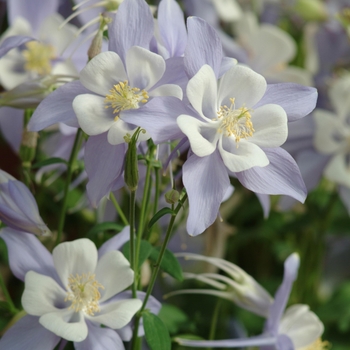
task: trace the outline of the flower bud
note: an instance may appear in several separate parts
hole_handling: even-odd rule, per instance
[[[178,191],[173,189],[172,189],[165,194],[165,199],[167,203],[172,204],[176,204],[178,202],[180,195]]]
[[[319,0],[297,0],[295,5],[294,7],[294,11],[298,13],[304,20],[309,21],[323,21],[327,19],[327,12],[325,6],[323,2]]]

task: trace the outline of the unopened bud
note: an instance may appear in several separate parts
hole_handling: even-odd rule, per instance
[[[180,195],[178,191],[173,189],[172,189],[165,194],[165,199],[167,203],[172,204],[176,204],[179,200]]]
[[[22,136],[22,140],[19,153],[21,159],[24,164],[30,164],[33,160],[35,156],[37,144],[38,133],[36,132],[32,132],[25,129],[23,132]]]
[[[327,13],[325,5],[322,1],[318,0],[297,0],[295,5],[294,7],[294,11],[300,15],[304,20],[309,21],[323,21],[327,19]]]

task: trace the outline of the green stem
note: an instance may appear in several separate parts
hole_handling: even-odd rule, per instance
[[[176,217],[178,213],[182,207],[187,198],[187,193],[185,193],[179,202],[170,220],[164,241],[162,246],[156,263],[154,266],[154,268],[143,303],[140,309],[136,315],[135,320],[133,335],[132,342],[132,350],[138,350],[138,331],[140,319],[142,317],[142,313],[145,308],[154,286],[160,267],[165,251],[169,241]]]
[[[150,184],[151,166],[149,160],[147,163],[147,168],[144,187],[143,196],[141,207],[140,219],[136,238],[135,260],[135,266],[138,267],[139,263],[139,257],[141,245],[142,235],[144,228],[145,217],[148,201],[148,191]],[[135,281],[138,281],[139,277],[139,270],[137,267],[135,270],[134,268],[135,276]]]
[[[158,209],[158,204],[160,193],[160,181],[159,168],[155,168],[155,195],[153,211],[153,216],[157,213]]]
[[[65,222],[67,207],[69,187],[70,186],[73,172],[73,166],[80,148],[82,140],[82,136],[83,134],[81,129],[79,128],[76,135],[74,143],[68,163],[67,168],[67,175],[64,189],[64,193],[62,205],[59,220],[58,228],[57,233],[57,237],[55,245],[57,245],[60,243],[63,230]]]
[[[130,191],[130,210],[129,214],[130,230],[130,265],[134,272],[134,281],[132,287],[132,292],[133,298],[136,298],[137,294],[136,295],[137,287],[137,276],[136,271],[138,270],[137,268],[135,256],[135,215],[136,195],[136,191]]]
[[[127,226],[129,225],[129,223],[126,217],[118,203],[113,193],[111,191],[110,196],[110,198],[118,214],[123,222],[124,225]]]
[[[2,290],[6,300],[9,305],[11,313],[14,314],[18,313],[19,311],[15,306],[13,302],[7,289],[1,274],[0,275],[0,286]]]
[[[218,299],[215,307],[212,320],[210,329],[209,338],[208,340],[214,340],[218,321],[218,317],[220,309],[222,304],[222,300],[220,299]]]

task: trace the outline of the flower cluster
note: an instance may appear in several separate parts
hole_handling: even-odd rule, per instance
[[[178,344],[193,347],[259,347],[266,350],[320,349],[326,346],[321,339],[324,325],[303,301],[300,282],[291,298],[296,305],[287,307],[293,284],[297,278],[300,261],[307,261],[311,249],[314,286],[320,284],[323,246],[312,249],[316,229],[320,231],[320,243],[324,244],[334,200],[322,206],[322,216],[310,209],[310,217],[324,216],[321,223],[288,227],[292,215],[299,221],[298,212],[278,213],[270,195],[281,195],[279,207],[290,208],[293,200],[305,203],[307,192],[315,188],[322,174],[328,181],[337,185],[343,202],[350,209],[349,153],[350,127],[348,96],[350,77],[335,70],[336,62],[349,57],[349,45],[341,43],[331,59],[320,43],[337,29],[344,37],[344,27],[350,24],[348,12],[335,1],[313,1],[315,17],[310,18],[308,3],[300,0],[287,5],[280,1],[269,1],[201,0],[163,0],[156,2],[141,0],[46,0],[7,0],[8,27],[0,39],[0,131],[18,158],[19,169],[0,170],[0,234],[12,273],[25,284],[21,300],[14,303],[4,281],[0,279],[9,326],[0,339],[0,349],[62,349],[73,346],[77,349],[125,349],[125,342],[130,342],[130,350],[140,350],[143,335],[151,350],[170,350],[169,330]],[[200,293],[218,297],[265,319],[264,326],[249,336],[248,331],[214,340],[217,315],[213,317],[209,340],[191,340],[181,335],[179,321],[166,316],[174,306],[160,305],[159,269],[178,280],[208,285],[213,289],[177,287],[166,296]],[[272,205],[271,225],[267,230],[261,222],[261,232],[305,230],[305,246],[294,238],[282,243],[269,232],[271,259],[280,263],[284,260],[284,278],[274,297],[242,268],[222,257],[239,261],[239,257],[232,255],[233,238],[245,231],[254,234],[259,221],[250,191],[256,195],[267,219]],[[180,257],[196,261],[209,271],[183,272]],[[295,38],[303,36],[304,49],[282,27],[291,28]],[[291,14],[288,24],[277,26]],[[301,268],[301,277],[307,278],[306,268]],[[338,23],[331,17],[336,10]],[[186,252],[173,254],[179,247]],[[233,322],[240,322],[238,312]]]

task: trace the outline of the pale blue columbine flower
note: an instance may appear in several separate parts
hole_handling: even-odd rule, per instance
[[[29,129],[37,131],[58,122],[77,127],[81,126],[90,136],[85,149],[85,163],[89,179],[88,188],[89,199],[96,206],[103,196],[108,195],[110,191],[119,188],[122,181],[122,177],[126,144],[124,138],[127,134],[131,134],[138,124],[131,125],[128,120],[123,121],[125,113],[130,112],[140,116],[149,115],[148,109],[152,107],[164,116],[171,115],[175,118],[177,111],[168,106],[164,108],[163,99],[181,102],[182,92],[181,88],[161,79],[166,72],[166,65],[163,58],[149,50],[154,30],[154,21],[148,5],[142,0],[127,0],[121,4],[109,28],[109,51],[96,56],[82,71],[81,80],[66,84],[49,95],[39,106],[29,122]],[[74,110],[72,106],[74,100]],[[118,91],[122,92],[121,96]]]
[[[37,203],[28,188],[22,183],[4,171],[0,170],[0,220],[8,226],[14,229],[38,235],[49,235],[51,232],[43,221],[39,214]]]
[[[51,255],[43,245],[33,236],[7,228],[1,231],[0,237],[4,239],[8,249],[10,267],[15,276],[25,282],[25,288],[22,298],[22,305],[27,314],[11,327],[4,335],[0,341],[0,347],[5,349],[32,349],[43,350],[54,349],[61,339],[73,341],[76,349],[94,349],[98,346],[112,349],[124,350],[123,342],[131,339],[132,332],[131,319],[141,306],[144,293],[138,293],[139,299],[132,298],[129,291],[122,292],[132,283],[134,274],[128,262],[121,252],[117,251],[129,238],[129,227],[126,227],[122,232],[109,240],[97,250],[93,242],[85,238],[63,243],[57,246]],[[149,308],[154,312],[158,312],[160,308],[159,303],[151,297]],[[81,285],[84,285],[84,294],[79,293]]]
[[[203,341],[189,340],[177,338],[177,342],[183,345],[193,347],[209,347],[232,348],[241,347],[258,346],[265,350],[300,350],[318,341],[323,332],[324,328],[322,323],[314,313],[310,311],[308,305],[293,305],[285,310],[289,297],[293,283],[297,277],[299,265],[299,256],[294,253],[287,258],[284,264],[284,276],[283,281],[276,293],[275,298],[268,311],[268,316],[262,335],[248,338],[221,340]],[[250,298],[248,292],[248,300],[253,302],[249,310],[261,315],[261,304],[259,299],[257,304],[254,305],[254,299]],[[255,305],[256,309],[254,312]]]

